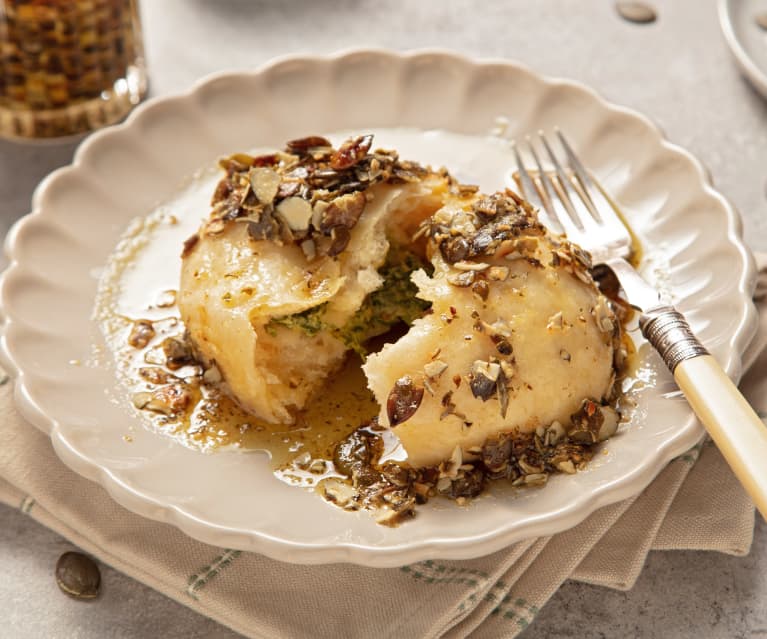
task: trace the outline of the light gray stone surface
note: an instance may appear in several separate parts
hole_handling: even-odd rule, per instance
[[[183,91],[203,75],[223,69],[256,67],[276,55],[299,52],[326,53],[358,45],[396,48],[443,47],[475,56],[519,59],[541,73],[581,80],[615,102],[638,109],[657,122],[672,140],[694,152],[709,168],[719,189],[742,211],[747,241],[753,248],[767,250],[767,105],[738,75],[719,32],[714,0],[654,0],[660,16],[658,23],[642,26],[629,24],[617,17],[611,1],[553,0],[484,0],[143,0],[142,6],[153,95]],[[767,526],[759,522],[753,551],[746,559],[696,552],[653,553],[636,587],[626,594],[577,584],[566,584],[544,608],[524,639],[543,637],[705,637],[710,638],[767,637]],[[52,574],[56,560],[71,545],[16,511],[0,506],[0,638],[200,637],[226,639],[235,634],[108,568],[103,568],[104,594],[97,602],[72,601],[57,590]],[[70,161],[73,144],[25,146],[0,141],[0,233],[28,209],[33,186],[50,171]]]

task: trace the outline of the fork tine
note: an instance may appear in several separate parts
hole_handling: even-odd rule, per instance
[[[565,204],[568,213],[572,218],[573,222],[579,231],[583,232],[591,221],[592,226],[594,222],[591,218],[590,212],[580,195],[573,186],[553,150],[552,151],[548,141],[541,130],[538,135],[554,168],[561,189],[562,199]]]
[[[567,178],[561,165],[557,159],[542,132],[539,132],[539,136],[550,161],[554,168],[560,188],[556,188],[553,181],[549,176],[549,172],[544,172],[544,178],[547,183],[552,202],[556,204],[558,218],[569,234],[573,232],[582,233],[585,229],[586,220],[579,213],[572,197],[572,185],[567,183]]]
[[[626,257],[632,255],[634,239],[620,212],[601,189],[595,178],[590,177],[562,133],[557,129],[557,134],[562,146],[558,151],[563,160],[558,159],[543,132],[539,132],[540,144],[553,169],[548,166],[545,171],[535,145],[527,136],[527,153],[534,162],[537,172],[532,171],[532,162],[526,167],[521,157],[521,151],[526,150],[512,141],[511,146],[518,168],[517,178],[527,199],[538,208],[541,221],[551,230],[562,229],[570,241],[575,242],[593,255],[596,260],[604,260],[611,257]],[[600,209],[596,216],[592,211],[593,205]]]
[[[569,215],[566,211],[560,210],[562,206],[554,190],[554,186],[549,177],[547,172],[543,169],[540,159],[529,137],[526,138],[529,152],[532,156],[535,162],[538,172],[538,182],[533,181],[534,187],[541,193],[541,198],[547,203],[546,208],[548,215],[546,226],[560,233],[566,233],[565,225],[569,220]],[[565,217],[562,216],[564,211]]]
[[[517,167],[517,172],[522,186],[523,194],[532,205],[539,210],[539,215],[546,226],[557,233],[562,233],[565,231],[558,222],[556,218],[556,213],[552,210],[550,200],[549,201],[537,186],[534,180],[527,170],[522,160],[516,143],[512,142],[511,147],[514,154]]]
[[[583,194],[581,199],[587,206],[597,225],[604,230],[608,229],[614,238],[620,238],[617,242],[626,244],[628,253],[632,251],[633,241],[628,226],[620,213],[604,193],[597,180],[590,175],[583,165],[562,133],[557,128],[556,133],[568,158],[568,163],[581,187],[578,192]]]
[[[577,156],[572,149],[569,143],[557,126],[555,132],[567,157],[569,166],[580,183],[591,213],[597,222],[603,223],[599,208],[593,200],[593,193],[595,197],[599,191],[598,187],[594,184],[585,168]]]
[[[523,191],[527,199],[535,206],[540,209],[546,209],[546,205],[539,196],[532,179],[530,175],[527,171],[521,158],[516,142],[512,142],[511,146],[517,166],[517,171],[519,175]]]

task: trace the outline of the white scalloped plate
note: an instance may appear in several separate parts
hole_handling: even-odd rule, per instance
[[[130,220],[174,197],[184,180],[222,154],[257,146],[273,146],[306,133],[393,127],[440,129],[477,136],[487,134],[498,116],[506,116],[511,136],[560,125],[608,190],[621,202],[652,257],[662,255],[669,265],[664,274],[679,306],[731,376],[739,378],[741,355],[755,329],[756,314],[750,299],[755,269],[742,241],[739,218],[722,196],[713,190],[701,165],[690,154],[667,142],[653,124],[637,113],[611,105],[583,85],[545,78],[516,63],[472,60],[443,52],[420,52],[408,55],[362,50],[331,57],[296,57],[279,60],[255,72],[216,75],[183,95],[151,100],[136,110],[125,123],[91,135],[79,148],[73,164],[50,175],[34,193],[33,212],[15,226],[6,243],[11,264],[3,279],[0,297],[6,318],[2,338],[2,358],[16,377],[16,400],[25,418],[49,434],[57,453],[72,469],[104,486],[117,501],[134,512],[175,525],[191,536],[214,545],[256,551],[281,560],[300,563],[352,562],[372,566],[393,566],[427,558],[467,558],[489,553],[521,539],[551,534],[573,526],[599,507],[630,497],[643,489],[668,461],[697,443],[702,431],[654,353],[641,350],[642,367],[653,383],[637,394],[639,406],[630,423],[586,472],[554,478],[544,489],[515,492],[496,491],[463,508],[438,500],[422,509],[416,519],[394,530],[379,526],[366,514],[341,512],[310,492],[283,484],[274,477],[260,454],[198,453],[136,424],[138,416],[109,399],[116,384],[112,370],[72,365],[71,360],[86,360],[98,335],[91,317],[97,284],[94,274],[101,268]],[[133,442],[122,438],[133,425]]]

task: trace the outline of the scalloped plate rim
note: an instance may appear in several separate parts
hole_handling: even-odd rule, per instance
[[[692,415],[663,446],[655,449],[644,465],[637,466],[628,474],[581,497],[569,506],[540,521],[528,521],[521,525],[461,539],[442,539],[383,547],[350,542],[316,545],[285,540],[257,531],[220,526],[186,512],[179,506],[166,504],[142,493],[117,477],[113,472],[78,453],[68,442],[57,421],[34,404],[25,387],[23,366],[18,363],[4,333],[13,322],[12,314],[4,310],[3,338],[0,342],[0,359],[11,368],[16,377],[14,397],[20,408],[37,425],[46,424],[58,456],[73,470],[100,483],[118,503],[139,514],[174,525],[199,541],[259,552],[271,557],[296,563],[315,564],[345,561],[369,566],[390,567],[428,558],[465,559],[488,554],[523,539],[560,532],[578,524],[598,508],[638,494],[668,462],[698,442],[704,433]],[[10,262],[0,281],[0,299],[5,300],[6,282],[19,267],[14,252],[14,242],[19,229],[31,219],[42,216],[41,200],[45,192],[62,175],[78,169],[95,141],[131,127],[139,117],[149,117],[153,106],[176,100],[188,100],[217,79],[241,76],[257,76],[283,65],[300,61],[338,63],[355,56],[381,56],[407,62],[425,55],[445,58],[474,69],[488,65],[511,66],[549,85],[571,87],[586,93],[607,111],[621,113],[641,121],[657,135],[659,146],[682,157],[694,167],[702,190],[717,199],[727,218],[727,240],[737,248],[743,267],[737,290],[745,296],[739,310],[740,321],[728,343],[730,348],[723,366],[736,380],[740,374],[740,357],[756,329],[757,316],[749,295],[755,278],[753,257],[742,242],[742,220],[730,202],[712,187],[710,176],[700,161],[684,149],[668,141],[659,127],[644,115],[632,109],[613,104],[590,87],[577,81],[542,76],[526,65],[503,59],[473,59],[455,52],[439,49],[424,49],[401,53],[376,48],[348,49],[325,57],[305,54],[281,56],[251,71],[224,71],[205,76],[184,93],[152,98],[140,106],[122,123],[94,133],[79,146],[71,164],[55,171],[45,178],[33,193],[33,211],[17,222],[6,238],[5,250]]]

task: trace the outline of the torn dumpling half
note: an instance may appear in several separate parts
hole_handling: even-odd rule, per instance
[[[522,436],[558,423],[565,432],[581,428],[592,443],[606,434],[575,421],[585,402],[596,411],[604,411],[598,426],[614,430],[618,415],[602,402],[612,396],[616,367],[621,351],[621,327],[605,297],[600,293],[589,272],[589,258],[576,246],[547,232],[530,206],[510,191],[487,196],[478,194],[447,204],[422,223],[433,272],[417,271],[414,276],[419,298],[431,303],[431,313],[415,320],[407,334],[368,358],[363,368],[381,409],[379,422],[393,429],[407,453],[409,463],[415,467],[432,466],[450,458],[459,447],[467,456],[500,435]]]
[[[219,162],[225,173],[214,194],[209,218],[185,244],[178,303],[183,321],[200,359],[221,372],[223,389],[251,414],[272,423],[293,423],[295,415],[341,366],[351,349],[364,355],[367,341],[399,324],[409,324],[426,311],[429,303],[417,297],[410,273],[428,266],[424,241],[410,241],[420,225],[450,198],[469,198],[475,189],[462,190],[445,171],[435,172],[414,163],[400,160],[394,151],[372,150],[372,135],[351,138],[336,149],[326,138],[315,136],[289,142],[283,151],[259,156],[236,154]]]

